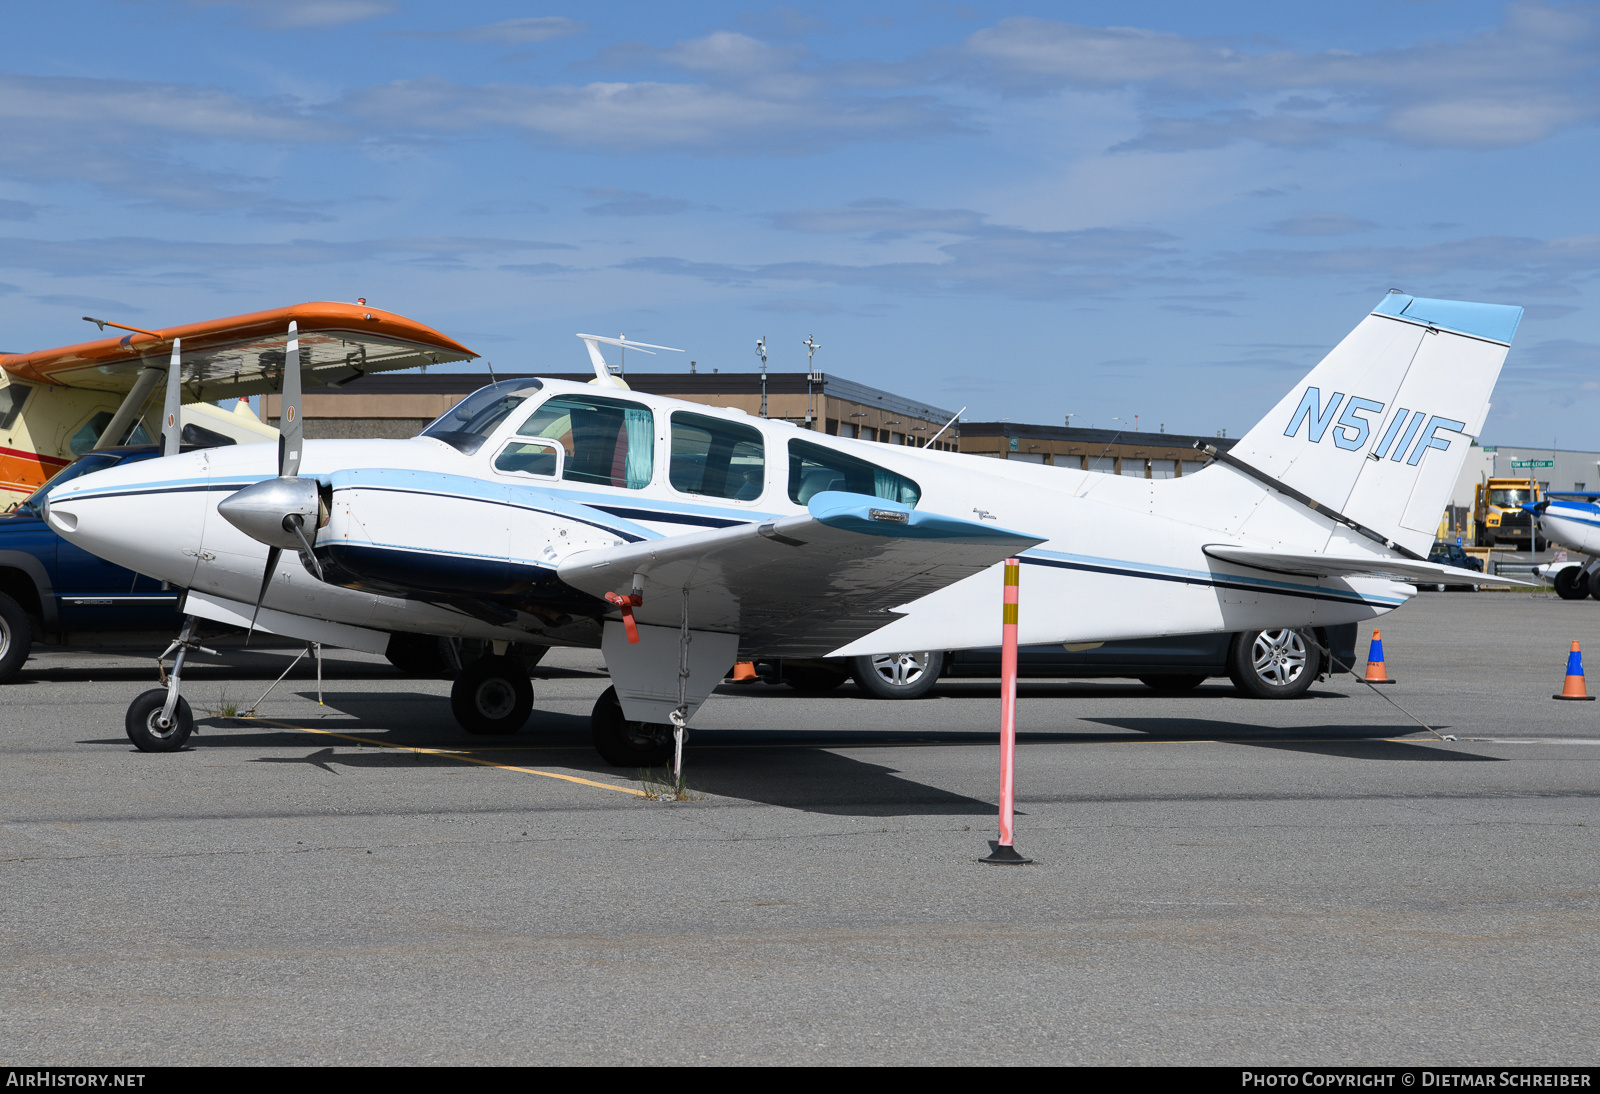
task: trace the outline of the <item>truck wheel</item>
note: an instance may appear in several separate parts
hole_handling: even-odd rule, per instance
[[[145,691],[135,699],[126,712],[125,731],[135,747],[144,752],[173,752],[181,749],[193,731],[192,712],[187,702],[180,696],[177,703],[171,725],[163,728],[159,721],[168,693],[164,687]]]
[[[12,598],[0,593],[0,684],[7,683],[16,677],[27,658],[32,645],[32,626],[22,607]]]
[[[851,674],[858,686],[871,697],[883,699],[913,699],[922,697],[933,689],[943,668],[945,654],[941,651],[862,656],[850,658]]]
[[[1554,587],[1559,597],[1565,600],[1580,600],[1590,596],[1590,587],[1581,566],[1568,566],[1559,571],[1554,580]]]
[[[643,768],[656,767],[668,763],[674,755],[675,743],[670,725],[630,721],[625,718],[614,687],[608,687],[597,700],[591,715],[591,731],[595,748],[606,761],[614,766]]]
[[[1229,676],[1237,688],[1248,697],[1267,699],[1291,699],[1303,695],[1320,671],[1320,654],[1314,641],[1304,632],[1291,629],[1242,632],[1235,636],[1228,658]]]

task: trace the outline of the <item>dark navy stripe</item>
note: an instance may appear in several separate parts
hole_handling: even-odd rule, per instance
[[[646,538],[623,530],[557,510],[504,500],[452,493],[441,490],[421,490],[357,483],[335,488],[335,494],[341,490],[357,490],[399,493],[430,497],[445,497],[491,505],[498,505],[541,514],[590,526],[601,530],[630,542],[642,542]],[[599,509],[599,507],[584,505],[585,508]]]
[[[752,522],[748,520],[732,519],[687,513],[667,512],[597,504],[590,504],[590,507],[623,519],[638,521],[642,520],[660,523],[673,523],[712,528],[736,527]]]
[[[1255,584],[1158,573],[1082,563],[1078,563],[1021,555],[1022,563],[1099,573],[1114,576],[1173,582],[1264,594],[1348,603],[1359,603],[1369,606],[1391,608],[1395,605],[1369,600],[1357,594],[1340,594],[1331,590],[1299,591],[1274,587],[1266,588]]]
[[[233,492],[263,480],[252,480],[248,482],[229,484],[213,484],[176,487],[167,487],[144,489],[133,489],[122,491],[98,493],[90,493],[77,496],[77,500],[93,500],[108,498],[178,493],[224,491]],[[76,500],[69,496],[66,500]],[[274,476],[264,476],[269,479]]]

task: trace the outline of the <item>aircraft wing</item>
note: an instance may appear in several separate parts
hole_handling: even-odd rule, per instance
[[[1270,572],[1317,578],[1346,578],[1359,577],[1385,579],[1413,584],[1533,585],[1528,582],[1430,562],[1391,558],[1302,554],[1243,548],[1230,545],[1212,544],[1203,546],[1202,551],[1211,558]]]
[[[629,593],[638,574],[644,602],[634,612],[639,623],[680,627],[686,588],[691,629],[741,634],[741,656],[823,656],[893,621],[890,610],[961,580],[1043,541],[1043,537],[914,510],[893,501],[842,492],[823,492],[809,501],[808,513],[762,523],[646,541],[576,554],[561,563],[558,576],[566,583],[600,597],[607,592]]]
[[[473,351],[431,328],[401,315],[362,305],[331,302],[314,302],[231,317],[169,327],[147,333],[132,333],[54,349],[0,356],[0,367],[21,381],[126,393],[144,367],[168,368],[173,338],[181,338],[184,402],[197,402],[279,391],[289,322],[297,321],[304,386],[309,387],[343,383],[369,372],[389,371],[477,357]]]

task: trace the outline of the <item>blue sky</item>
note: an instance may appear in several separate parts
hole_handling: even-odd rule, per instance
[[[84,339],[83,313],[156,326],[307,300],[365,298],[456,335],[505,371],[573,371],[585,365],[574,331],[619,332],[689,352],[629,360],[630,368],[751,370],[763,334],[775,369],[803,369],[805,337],[817,337],[817,367],[985,419],[1077,424],[1239,435],[1389,289],[1528,307],[1484,434],[1485,442],[1600,448],[1600,217],[1595,210],[1600,89],[1600,5],[1544,2],[1214,3],[825,4],[770,8],[719,3],[556,6],[400,0],[142,0],[45,4],[0,0],[0,349],[35,349]]]

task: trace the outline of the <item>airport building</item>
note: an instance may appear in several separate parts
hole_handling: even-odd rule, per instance
[[[921,446],[931,438],[936,449],[1142,478],[1170,478],[1193,472],[1207,461],[1194,447],[1197,441],[1227,448],[1234,440],[1173,434],[1058,427],[1007,422],[953,423],[954,412],[826,373],[678,373],[636,372],[623,377],[633,390],[762,415],[833,435],[885,443]],[[302,400],[306,434],[310,438],[399,438],[412,436],[471,392],[495,380],[518,379],[527,375],[437,371],[365,375],[340,387],[307,390]],[[280,396],[266,395],[263,417],[275,426],[280,412]],[[582,382],[592,379],[591,373],[554,374],[552,378]]]
[[[622,377],[631,389],[783,420],[827,434],[892,444],[924,445],[931,437],[935,448],[956,451],[961,425],[952,422],[956,413],[825,373],[669,373],[639,372]],[[427,373],[394,373],[363,376],[336,389],[310,389],[302,399],[307,438],[409,438],[473,391],[496,380],[527,378],[528,374],[497,375],[439,371]],[[264,417],[276,426],[282,400],[278,395],[264,396]],[[543,374],[551,378],[581,382],[594,379],[593,374]]]

